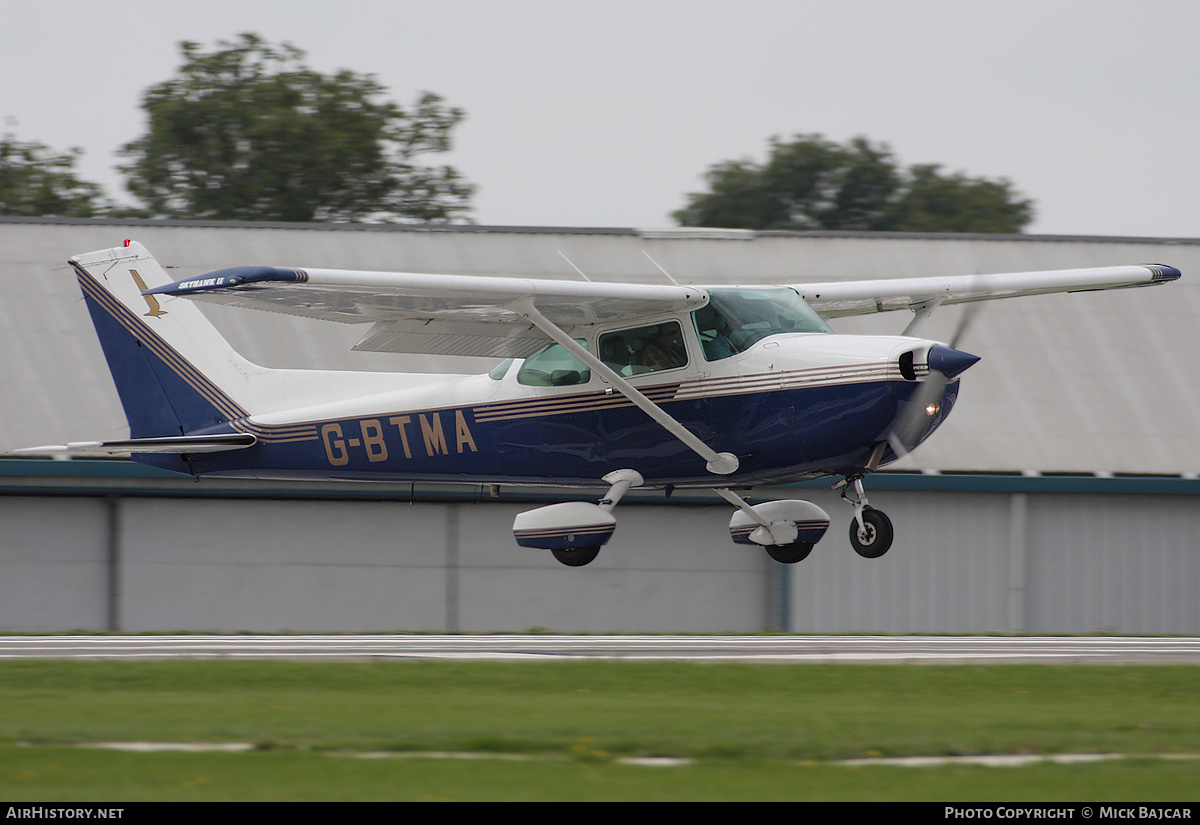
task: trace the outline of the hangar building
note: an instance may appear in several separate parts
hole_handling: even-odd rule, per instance
[[[0,630],[392,631],[421,630],[620,632],[863,632],[1200,633],[1200,441],[1200,323],[1200,239],[752,232],[720,230],[265,224],[0,218],[0,333],[4,387],[0,411]],[[665,269],[679,283],[781,283],[1163,263],[1182,269],[1183,279],[1160,288],[1044,296],[986,303],[959,346],[984,358],[964,376],[962,395],[949,421],[913,455],[866,480],[873,504],[891,515],[898,538],[887,557],[861,560],[847,546],[850,511],[824,483],[755,491],[755,498],[809,497],[832,515],[831,531],[806,561],[786,568],[728,540],[729,507],[712,495],[631,494],[617,509],[618,531],[593,565],[573,570],[513,543],[513,514],[548,500],[554,491],[439,486],[191,480],[122,461],[57,461],[13,457],[16,447],[125,437],[124,418],[67,257],[120,244],[126,237],[140,241],[181,278],[240,264],[519,276],[662,283]],[[256,312],[204,306],[231,343],[251,360],[270,366],[381,370],[413,368],[393,354],[350,352],[362,329]],[[833,320],[835,332],[898,334],[909,320],[907,312]],[[963,310],[945,307],[920,331],[923,337],[949,339]]]

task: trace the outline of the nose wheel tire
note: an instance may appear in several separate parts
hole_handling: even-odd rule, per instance
[[[882,512],[868,506],[862,509],[863,528],[860,528],[857,518],[851,520],[849,533],[851,544],[859,555],[866,558],[877,558],[883,555],[889,550],[893,540],[893,529],[889,518]]]
[[[810,542],[796,542],[788,545],[767,546],[764,548],[769,556],[775,561],[785,564],[793,564],[803,560],[811,553],[814,544]]]
[[[600,547],[601,546],[587,546],[575,548],[555,549],[551,551],[556,559],[564,565],[575,567],[587,565],[597,557]]]

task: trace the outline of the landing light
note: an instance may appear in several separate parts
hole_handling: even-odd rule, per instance
[[[927,405],[925,409],[925,412],[928,417],[933,417],[937,415],[940,410],[940,404],[936,402],[932,402]]]

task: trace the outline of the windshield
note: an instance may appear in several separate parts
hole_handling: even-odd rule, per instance
[[[710,304],[692,313],[695,326],[707,360],[718,360],[743,351],[768,335],[784,333],[832,333],[831,329],[823,321],[794,290],[784,287],[766,288],[717,288],[709,290]]]

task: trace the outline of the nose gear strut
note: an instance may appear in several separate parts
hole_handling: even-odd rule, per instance
[[[853,507],[854,515],[849,531],[850,542],[859,555],[866,558],[877,558],[885,554],[890,548],[894,537],[892,525],[889,518],[882,512],[870,506],[862,484],[863,475],[845,476],[844,481],[838,483],[835,487],[842,487],[841,497]]]

